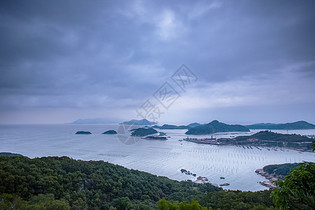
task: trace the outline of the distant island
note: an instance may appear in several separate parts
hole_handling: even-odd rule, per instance
[[[202,125],[199,123],[192,123],[188,125],[178,125],[180,126],[174,125],[164,124],[163,126],[159,126],[157,125],[153,126],[153,128],[164,129],[188,129]]]
[[[202,139],[194,138],[189,138],[187,137],[182,140],[201,144],[224,145],[231,145],[254,146],[277,147],[285,147],[291,149],[299,150],[304,151],[310,151],[312,150],[311,146],[314,139],[304,136],[295,134],[284,134],[276,133],[269,131],[261,131],[249,136],[240,136],[233,138],[218,138],[220,139],[212,138],[200,138]]]
[[[241,125],[227,125],[229,124],[222,123],[216,120],[213,121],[207,124],[201,125],[194,127],[190,128],[185,134],[190,135],[200,135],[211,134],[219,132],[247,132],[251,131],[246,127]]]
[[[87,131],[78,131],[74,134],[91,134],[91,132]]]
[[[315,129],[315,125],[307,122],[305,121],[296,121],[298,122],[280,124],[268,123],[262,123],[250,125],[245,126],[250,129],[261,129],[278,130],[293,130],[310,129]]]
[[[157,131],[153,128],[147,127],[149,128],[145,127],[143,128],[139,128],[130,130],[132,131],[131,136],[145,136],[155,134],[159,132]]]
[[[153,140],[167,140],[167,137],[163,136],[147,136],[142,139]]]
[[[281,147],[285,147],[295,149],[307,150],[311,150],[311,146],[313,139],[309,138],[305,136],[294,134],[282,134],[269,131],[262,131],[249,136],[239,136],[231,140],[238,144],[252,145],[259,146],[264,146],[275,147],[273,146]]]
[[[242,131],[249,131],[248,129],[281,130],[292,130],[311,129],[315,129],[315,125],[307,122],[305,121],[300,121],[289,123],[278,124],[272,123],[261,123],[249,125],[218,125],[219,121],[215,120],[207,124],[193,123],[186,125],[179,125],[165,124],[161,126],[159,125],[154,125],[153,128],[161,129],[192,129],[186,134],[194,135],[207,134],[215,133],[212,131],[214,130],[217,132],[221,132]],[[194,128],[197,127],[199,128],[193,129],[190,128]],[[215,128],[210,128],[213,126]],[[242,127],[239,126],[244,126]]]
[[[179,125],[181,126],[174,125],[164,124],[163,126],[159,126],[157,125],[153,126],[153,128],[162,129],[186,129],[190,128],[190,127],[183,125]]]
[[[116,134],[118,133],[114,130],[109,130],[102,133],[103,134],[109,134],[114,135],[112,134]]]
[[[145,126],[148,125],[155,125],[158,123],[149,121],[147,119],[137,120],[133,119],[133,120],[128,121],[120,123],[120,124],[133,125]]]

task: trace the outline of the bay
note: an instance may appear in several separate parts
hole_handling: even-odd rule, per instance
[[[208,178],[210,182],[216,184],[229,183],[230,185],[222,188],[227,189],[250,191],[255,191],[267,189],[267,188],[259,184],[259,180],[264,182],[265,178],[255,173],[255,170],[269,164],[293,163],[295,162],[310,161],[315,162],[315,154],[310,152],[302,152],[280,148],[251,147],[233,146],[221,146],[200,144],[196,144],[191,142],[179,141],[185,137],[186,130],[161,130],[171,137],[167,141],[153,140],[144,140],[135,136],[133,144],[128,144],[116,135],[105,135],[100,133],[110,129],[117,129],[118,125],[78,125],[66,124],[62,125],[0,125],[0,151],[18,153],[32,158],[46,156],[68,156],[75,159],[88,160],[102,160],[121,165],[128,168],[148,172],[156,175],[163,176],[176,180],[195,180],[195,177],[180,173],[180,169],[185,169],[197,174],[197,176],[204,176]],[[251,130],[251,132],[244,133],[242,132],[218,133],[213,135],[217,138],[244,135],[250,135],[260,130]],[[315,130],[301,130],[285,131],[276,131],[283,133],[295,133],[305,135],[315,135]],[[92,135],[74,135],[77,130],[91,131]],[[125,133],[125,137],[129,138],[129,133]],[[205,135],[199,137],[210,137],[211,135]],[[220,177],[225,177],[225,179],[220,179]]]

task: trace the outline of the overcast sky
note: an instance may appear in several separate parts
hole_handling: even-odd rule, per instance
[[[109,122],[119,122],[137,118],[137,110],[149,99],[154,99],[154,93],[166,82],[181,96],[156,120],[162,123],[171,123],[208,122],[216,119],[229,123],[286,122],[305,120],[315,124],[315,1],[286,0],[192,1],[140,1],[100,1],[55,1],[10,1],[0,2],[0,124],[23,123],[61,123],[70,122],[79,118],[105,118]],[[170,77],[184,63],[198,79],[187,86],[184,90],[179,88]]]

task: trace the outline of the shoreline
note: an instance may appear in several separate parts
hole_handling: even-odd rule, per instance
[[[255,172],[256,173],[266,178],[269,181],[261,181],[258,183],[264,186],[273,189],[277,188],[277,185],[273,183],[279,180],[278,179],[278,178],[266,172],[262,169],[259,169],[255,170]]]

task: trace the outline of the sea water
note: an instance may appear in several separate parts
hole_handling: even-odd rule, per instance
[[[110,129],[117,129],[118,125],[74,125],[69,124],[65,125],[4,125],[0,126],[0,152],[9,152],[18,153],[32,158],[46,156],[68,156],[76,159],[87,160],[103,160],[111,163],[118,164],[131,169],[135,169],[176,180],[195,180],[195,177],[181,173],[179,169],[185,169],[200,176],[207,177],[210,182],[218,185],[224,183],[231,184],[222,188],[236,190],[253,191],[268,189],[258,183],[265,180],[265,178],[255,173],[255,170],[261,168],[266,165],[310,161],[315,162],[315,153],[309,152],[302,152],[280,148],[230,146],[198,144],[184,141],[179,141],[186,137],[185,130],[161,130],[169,136],[168,140],[147,140],[136,137],[133,144],[127,144],[117,135],[106,135],[101,133]],[[251,132],[241,133],[243,132],[221,133],[212,135],[217,138],[228,137],[232,137],[242,135],[250,135],[259,131],[255,130],[251,130]],[[315,134],[315,130],[298,130],[294,131],[277,131],[284,133],[296,133],[304,135],[311,135]],[[92,135],[74,135],[77,130],[91,131]],[[200,136],[201,137],[211,137],[211,135]],[[127,138],[130,133],[126,133]],[[220,179],[220,177],[225,177],[225,179]]]

